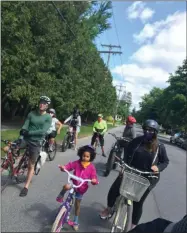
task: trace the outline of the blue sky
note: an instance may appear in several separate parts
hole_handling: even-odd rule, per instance
[[[112,55],[110,61],[109,67],[112,72],[114,83],[114,85],[121,83],[127,86],[127,91],[132,91],[133,101],[133,106],[138,107],[138,102],[142,99],[139,97],[148,92],[154,86],[165,87],[167,79],[168,73],[173,72],[185,57],[183,53],[186,53],[184,42],[186,38],[186,29],[184,27],[184,21],[186,9],[186,2],[173,1],[165,2],[148,2],[132,1],[134,2],[112,1],[114,17],[110,19],[111,28],[105,32],[96,39],[96,44],[99,50],[107,50],[99,44],[108,44],[121,45],[123,54],[121,56],[117,55]],[[177,60],[169,61],[172,54],[176,54]],[[107,55],[101,54],[102,58],[107,62]],[[133,72],[133,70],[141,74],[140,77],[136,76]],[[159,81],[155,80],[158,78],[154,77],[154,70],[159,77]],[[150,32],[154,31],[153,35],[147,36]],[[115,28],[114,19],[115,18],[117,33]],[[139,86],[133,87],[137,84],[141,84]],[[137,39],[135,39],[135,34],[137,34]],[[127,84],[131,84],[129,89]],[[119,37],[119,43],[118,41],[117,32]],[[180,37],[185,37],[184,40]]]

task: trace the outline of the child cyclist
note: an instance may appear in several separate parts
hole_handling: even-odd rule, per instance
[[[92,186],[98,184],[98,181],[95,167],[91,162],[95,159],[96,155],[94,148],[91,146],[87,145],[82,147],[78,149],[78,155],[80,159],[73,162],[71,162],[64,166],[60,166],[61,171],[64,171],[64,169],[70,171],[74,170],[74,175],[84,179],[91,179]],[[78,222],[78,218],[80,213],[80,204],[84,194],[88,189],[88,182],[86,182],[79,188],[75,189],[76,192],[75,197],[75,214],[73,223],[73,227],[75,231],[77,231],[79,226]],[[68,184],[64,185],[62,190],[56,199],[57,201],[61,203],[67,190],[68,190],[72,187]],[[74,184],[77,185],[79,184],[78,181],[74,180],[73,181]]]

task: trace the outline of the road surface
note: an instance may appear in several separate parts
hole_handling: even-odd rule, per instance
[[[18,185],[14,184],[6,188],[2,194],[1,205],[1,228],[2,232],[45,232],[50,231],[55,215],[57,212],[59,205],[55,200],[62,186],[67,180],[67,176],[65,173],[61,173],[57,167],[58,164],[65,164],[78,158],[75,151],[69,150],[65,153],[59,152],[53,162],[46,162],[39,175],[35,176],[29,190],[27,197],[19,197],[19,193],[23,186],[23,184]],[[166,218],[173,221],[181,218],[186,213],[186,151],[171,145],[165,140],[168,154],[170,161],[170,163],[166,170],[161,174],[160,182],[154,190],[148,197],[145,203],[143,215],[140,222],[146,222],[158,217]],[[93,232],[106,232],[110,230],[111,222],[101,220],[97,214],[106,206],[106,199],[108,191],[112,183],[117,176],[117,171],[113,171],[107,178],[103,176],[104,164],[107,160],[99,155],[98,154],[96,159],[94,162],[96,166],[100,183],[98,186],[91,186],[88,192],[86,193],[82,202],[81,213],[79,220],[80,224],[80,231]],[[109,152],[109,149],[114,141],[113,137],[110,135],[106,135],[106,151]],[[90,140],[90,136],[89,138],[79,140],[79,145],[89,144]],[[109,130],[120,135],[123,128],[121,127]]]

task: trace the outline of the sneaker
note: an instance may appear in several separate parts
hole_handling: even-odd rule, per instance
[[[105,153],[102,153],[102,156],[105,157],[106,157]]]
[[[80,230],[79,229],[79,224],[75,223],[74,222],[73,229],[76,231]]]
[[[107,219],[111,218],[113,214],[111,210],[110,212],[108,209],[103,210],[105,211],[101,211],[103,212],[99,214],[100,218],[104,220]]]
[[[27,195],[28,191],[28,189],[24,187],[21,191],[19,196],[23,197]]]

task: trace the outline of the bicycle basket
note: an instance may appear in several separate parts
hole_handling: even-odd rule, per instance
[[[150,184],[149,180],[141,176],[134,173],[129,173],[131,172],[124,171],[124,172],[120,188],[120,194],[126,198],[136,202],[140,202],[139,201],[147,189],[150,185]]]

